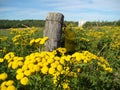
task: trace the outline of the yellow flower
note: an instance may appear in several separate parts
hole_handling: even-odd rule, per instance
[[[31,71],[29,70],[25,70],[24,73],[26,76],[30,76],[31,75]]]
[[[35,70],[31,68],[29,71],[31,72],[29,73],[34,73],[35,71]]]
[[[106,67],[106,65],[104,64],[100,65],[103,67],[104,70]]]
[[[57,80],[55,78],[53,81],[54,84],[57,84]]]
[[[65,54],[67,50],[65,49],[67,48],[58,48],[57,50],[64,55],[64,52]]]
[[[34,68],[33,68],[36,72],[40,71],[40,66],[38,65],[34,65]]]
[[[52,58],[50,58],[46,61],[49,63],[55,62],[54,61],[54,59]]]
[[[15,62],[15,60],[12,64],[12,69],[17,69],[18,67],[18,62]]]
[[[111,73],[112,72],[112,68],[105,68],[105,70]]]
[[[12,40],[14,42],[16,42],[18,40],[20,40],[18,39],[22,36],[21,35],[17,35],[13,37]]]
[[[17,69],[16,73],[19,74],[17,73],[22,73],[24,71],[21,69]]]
[[[72,56],[68,55],[66,57],[66,61],[70,61],[71,57]]]
[[[35,39],[32,39],[30,42],[30,46],[34,45],[32,44],[35,43]]]
[[[22,66],[23,64],[22,60],[21,62],[20,60],[18,63],[19,66]]]
[[[57,65],[61,64],[58,62],[60,61],[58,61],[53,62]]]
[[[6,86],[2,86],[1,89],[2,90],[7,90],[7,87]]]
[[[25,59],[22,57],[17,57],[17,60],[21,61]]]
[[[11,86],[8,86],[6,90],[16,90],[15,86],[13,85],[9,85]]]
[[[13,62],[9,62],[8,64],[8,68],[10,68],[11,67]]]
[[[43,67],[48,65],[50,63],[47,62],[46,62],[42,63],[42,65]]]
[[[41,71],[43,74],[47,74],[48,68],[49,67],[45,66],[41,69]]]
[[[42,39],[39,44],[43,45],[45,42],[45,41],[46,40]]]
[[[3,58],[0,58],[0,63],[1,63],[5,60]]]
[[[77,74],[75,72],[71,72],[67,75],[70,76],[77,77]]]
[[[63,69],[62,65],[58,65],[57,68],[58,71],[62,71]]]
[[[44,44],[47,39],[48,41],[48,37],[43,37],[45,38],[42,38],[40,42],[38,43],[42,45]]]
[[[44,63],[40,62],[37,64],[41,67],[44,65],[42,64]]]
[[[48,40],[48,37],[44,37],[44,40]]]
[[[56,68],[57,66],[58,65],[54,62],[55,63],[51,63],[51,67]]]
[[[16,79],[19,80],[23,78],[24,76],[24,74],[23,73],[19,73],[16,75]]]
[[[66,71],[69,71],[70,69],[70,67],[66,67]]]
[[[63,83],[62,85],[65,90],[70,90],[69,84],[67,83]]]
[[[7,81],[5,81],[1,83],[1,87],[4,87],[6,85]]]
[[[33,69],[34,68],[34,64],[32,63],[31,62],[28,66],[28,69]],[[26,70],[27,70],[27,69],[26,68]]]
[[[41,38],[37,38],[36,40],[35,38],[35,43],[39,43],[41,40]]]
[[[9,53],[5,55],[4,59],[8,60],[14,57],[14,55],[15,57],[14,52],[9,52]]]
[[[10,80],[6,82],[6,85],[9,86],[13,84],[15,82],[12,80]],[[10,90],[12,90],[11,88]]]
[[[1,73],[0,76],[0,80],[4,80],[8,77],[7,73]]]
[[[67,71],[63,70],[62,69],[61,74],[65,74],[66,72]]]
[[[28,68],[28,67],[25,63],[22,67],[23,70],[27,70]]]
[[[55,72],[55,68],[49,68],[49,74],[54,74]]]
[[[84,59],[84,63],[87,63],[87,59]]]
[[[20,82],[22,85],[27,85],[29,80],[27,79],[29,78],[25,77],[21,79]]]
[[[81,71],[80,68],[77,68],[77,72],[80,72]]]
[[[65,60],[61,58],[60,61],[60,63],[64,65],[65,64]]]

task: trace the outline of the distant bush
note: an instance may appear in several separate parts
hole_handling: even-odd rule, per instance
[[[37,27],[44,27],[45,23],[45,21],[43,20],[0,20],[0,27],[1,29],[12,28],[19,28],[32,27],[32,26]]]
[[[104,26],[120,26],[120,20],[116,21],[98,21],[88,22],[90,21],[86,22],[87,23],[83,26],[86,28],[90,28]]]

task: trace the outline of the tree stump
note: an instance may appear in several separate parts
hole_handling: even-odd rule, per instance
[[[63,14],[59,13],[48,13],[48,16],[47,16],[45,25],[44,36],[47,36],[49,38],[46,42],[45,45],[45,49],[46,51],[50,51],[54,50],[59,47],[61,46],[61,41],[62,31],[62,27],[64,18]]]

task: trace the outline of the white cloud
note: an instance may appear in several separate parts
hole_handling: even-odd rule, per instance
[[[120,1],[116,0],[76,0],[72,1],[74,0],[68,1],[69,0],[64,1],[66,0],[63,1],[61,0],[61,2],[58,0],[59,2],[46,3],[45,5],[48,6],[52,8],[57,8],[59,10],[65,10],[63,11],[68,10],[68,11],[72,10],[76,10],[74,11],[81,9],[87,8],[88,9],[93,9],[107,11],[114,11],[112,10],[116,11],[120,11],[119,6],[120,8]]]
[[[76,20],[80,19],[95,20],[101,19],[102,20],[110,20],[120,19],[120,4],[120,0],[35,0],[26,0],[26,2],[28,1],[30,2],[26,4],[24,0],[21,0],[21,5],[20,4],[15,6],[4,6],[0,8],[0,18],[5,18],[9,17],[15,19],[13,18],[28,19],[45,19],[47,15],[48,12],[60,12],[64,14],[66,20]],[[24,1],[23,3],[23,7],[20,7],[22,5],[22,1]],[[9,16],[10,15],[12,16]]]
[[[7,7],[3,7],[5,8],[0,8],[0,19],[6,19],[6,18],[10,19],[8,18],[13,19],[45,19],[47,14],[47,12],[50,12],[46,10],[45,12],[45,10],[41,10],[32,8],[17,8]]]

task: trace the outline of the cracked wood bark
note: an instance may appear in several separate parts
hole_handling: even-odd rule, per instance
[[[62,27],[64,18],[63,14],[59,13],[48,13],[48,16],[47,16],[45,25],[44,36],[47,36],[49,38],[46,42],[45,45],[45,49],[46,51],[50,51],[54,50],[59,47],[61,46],[61,41],[62,31]]]

